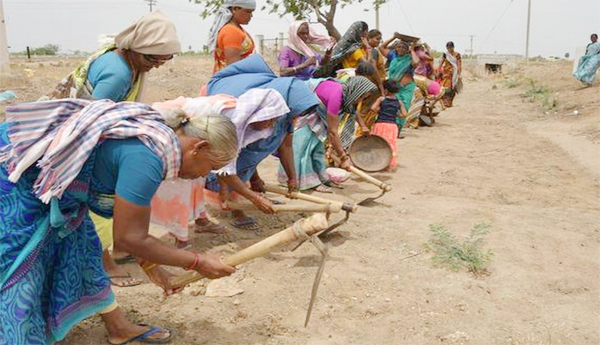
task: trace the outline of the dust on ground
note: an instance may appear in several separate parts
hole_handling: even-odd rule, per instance
[[[441,113],[434,127],[410,131],[403,140],[398,140],[400,169],[394,173],[374,174],[395,188],[370,207],[363,207],[327,239],[332,246],[310,325],[305,329],[303,323],[320,254],[308,244],[292,252],[287,248],[240,266],[239,287],[246,291],[238,296],[213,298],[197,294],[203,283],[178,295],[167,298],[133,264],[126,267],[146,282],[133,288],[115,288],[116,296],[132,320],[169,327],[178,333],[172,344],[561,344],[599,344],[599,259],[600,95],[598,85],[584,89],[570,74],[571,62],[531,62],[497,75],[487,75],[475,69],[465,73],[465,89],[455,102],[456,106]],[[453,272],[433,266],[423,244],[430,239],[429,224],[442,224],[461,238],[475,224],[484,222],[493,228],[484,245],[494,253],[488,275],[474,276],[465,272]],[[183,58],[150,73],[147,101],[163,100],[181,95],[196,96],[201,84],[207,82],[212,66],[206,58]],[[31,101],[45,93],[74,66],[74,61],[15,62],[12,77],[3,76],[1,88],[13,88],[23,101]],[[255,213],[263,226],[259,232],[234,231],[229,236],[193,235],[194,249],[203,250],[217,246],[225,250],[237,250],[280,230],[305,215],[267,216]],[[98,317],[92,317],[75,328],[63,344],[106,344],[106,333]],[[356,201],[378,194],[377,188],[353,178],[331,198]],[[276,181],[277,161],[270,159],[259,167],[267,183]],[[548,91],[532,102],[533,87],[545,86]],[[212,213],[224,224],[228,219],[224,214]]]

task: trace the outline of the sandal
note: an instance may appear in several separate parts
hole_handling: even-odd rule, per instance
[[[143,282],[142,281],[132,277],[130,273],[128,273],[124,275],[117,275],[109,276],[110,281],[111,285],[119,287],[131,287],[139,285]],[[123,282],[119,283],[118,282],[113,280],[114,279],[124,279]]]
[[[130,254],[127,255],[122,257],[116,258],[113,259],[116,264],[122,265],[124,264],[136,262],[136,260],[135,256],[134,256]]]
[[[242,220],[236,220],[235,218],[230,220],[230,224],[235,227],[244,230],[251,231],[260,229],[260,227],[256,220],[252,217],[249,217],[249,216]]]
[[[173,331],[156,326],[152,326],[149,330],[137,336],[131,338],[123,342],[119,343],[113,343],[109,341],[108,342],[113,345],[122,345],[131,343],[135,342],[139,342],[151,344],[164,344],[168,343],[173,339],[174,335]],[[149,337],[159,332],[163,332],[165,331],[169,333],[169,335],[167,338],[159,339],[153,339]],[[147,326],[149,325],[143,324],[137,324],[140,326]]]

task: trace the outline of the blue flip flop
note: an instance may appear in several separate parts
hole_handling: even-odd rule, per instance
[[[151,344],[164,344],[168,343],[172,340],[174,335],[173,331],[169,330],[156,326],[152,326],[149,330],[139,335],[129,339],[123,342],[116,344],[109,342],[110,344],[115,345],[122,345],[131,343],[135,342],[139,342]],[[165,330],[170,333],[169,337],[162,339],[149,339],[149,337],[154,334]],[[149,325],[143,324],[139,324],[139,326],[147,326]]]

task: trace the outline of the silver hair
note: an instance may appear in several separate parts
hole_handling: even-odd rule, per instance
[[[182,109],[159,109],[167,125],[173,129],[177,129],[181,128],[186,136],[208,140],[210,147],[209,152],[212,163],[216,165],[215,169],[219,168],[227,164],[237,157],[238,153],[238,143],[235,125],[231,121],[230,119],[222,115],[214,114],[202,116],[195,116],[190,118]]]

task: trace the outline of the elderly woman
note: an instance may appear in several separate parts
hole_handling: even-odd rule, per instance
[[[297,190],[297,182],[295,174],[292,148],[293,132],[293,120],[310,112],[318,106],[318,100],[305,83],[297,78],[283,77],[277,77],[259,55],[253,55],[220,71],[212,77],[208,84],[208,95],[227,94],[238,97],[253,88],[268,89],[274,89],[283,97],[290,111],[275,122],[270,136],[251,143],[242,149],[236,161],[235,170],[225,170],[208,176],[206,184],[207,193],[205,193],[207,200],[213,204],[219,204],[228,199],[243,196],[249,200],[265,213],[272,213],[272,202],[261,195],[264,184],[256,170],[259,163],[273,153],[277,153],[289,177],[287,184],[289,190]],[[231,225],[246,230],[250,230],[259,228],[257,221],[241,211],[234,211]],[[251,183],[251,188],[247,187],[246,182]]]
[[[108,331],[108,341],[112,344],[122,344],[132,341],[167,342],[173,335],[162,328],[131,324],[115,302],[108,277],[102,266],[102,247],[88,213],[89,208],[100,215],[114,217],[115,246],[135,255],[152,281],[163,288],[167,294],[175,292],[168,282],[171,275],[156,264],[180,267],[200,272],[204,276],[215,278],[231,274],[235,269],[222,263],[219,256],[174,249],[149,235],[150,200],[162,180],[174,178],[195,179],[223,166],[236,157],[238,148],[235,127],[226,117],[212,114],[190,118],[184,112],[171,113],[165,118],[149,106],[139,103],[69,99],[16,105],[6,108],[6,122],[0,125],[0,269],[0,339],[7,344],[50,344],[64,339],[70,329],[89,316],[100,313]]]
[[[209,112],[216,112],[230,118],[236,127],[238,141],[240,150],[259,140],[269,137],[273,132],[273,126],[277,120],[287,114],[289,110],[283,98],[277,91],[270,89],[251,89],[237,98],[228,95],[220,94],[212,96],[189,98],[180,97],[172,101],[154,103],[153,107],[159,109],[183,109],[187,114],[194,115]],[[215,223],[208,219],[204,202],[203,191],[205,182],[203,178],[193,181],[164,181],[152,201],[152,221],[168,226],[169,231],[175,238],[177,247],[183,248],[189,245],[189,235],[188,224],[192,220],[194,232],[208,232],[219,233],[225,230],[220,224]],[[231,162],[217,172],[218,174],[229,173],[235,174],[236,168],[235,162]]]
[[[445,88],[446,92],[442,98],[443,107],[452,107],[453,99],[462,89],[462,82],[461,78],[462,66],[462,61],[460,53],[459,53],[454,50],[454,43],[450,41],[446,43],[447,52],[443,54],[439,69],[441,86]]]
[[[332,79],[312,79],[307,82],[314,91],[321,103],[316,112],[308,116],[300,118],[296,121],[293,140],[294,163],[296,175],[299,180],[299,190],[314,189],[319,192],[331,192],[332,183],[326,172],[327,165],[325,161],[325,141],[329,142],[333,150],[340,160],[342,168],[348,169],[353,165],[342,144],[338,130],[340,119],[345,113],[354,113],[358,104],[365,99],[372,93],[377,91],[377,87],[364,76],[351,77],[345,84]],[[278,177],[280,183],[287,181],[288,177],[284,169],[280,166]]]
[[[289,34],[288,43],[282,48],[278,58],[281,76],[293,76],[305,80],[312,77],[317,67],[321,64],[327,64],[331,56],[332,40],[329,36],[320,34],[306,21],[295,21],[289,27]],[[326,50],[323,58],[315,48],[317,45]]]
[[[209,33],[208,44],[209,52],[213,52],[215,61],[213,70],[213,74],[220,70],[226,66],[247,57],[253,53],[255,46],[252,38],[242,27],[242,25],[247,25],[250,21],[256,6],[255,0],[225,0],[222,5],[221,9],[217,12],[215,19]]]
[[[68,98],[99,99],[109,99],[116,102],[125,101],[136,101],[141,99],[144,87],[145,74],[153,68],[158,68],[180,51],[180,44],[174,24],[160,11],[154,11],[140,18],[133,24],[120,32],[115,38],[115,42],[103,47],[91,56],[80,66],[68,75],[56,88],[50,96],[51,99]],[[122,268],[117,265],[107,249],[112,245],[112,220],[92,214],[92,218],[100,237],[104,250],[104,265],[113,285],[121,287],[128,287],[138,285],[142,282],[134,278]],[[125,256],[121,255],[119,262],[136,261],[131,255]]]

